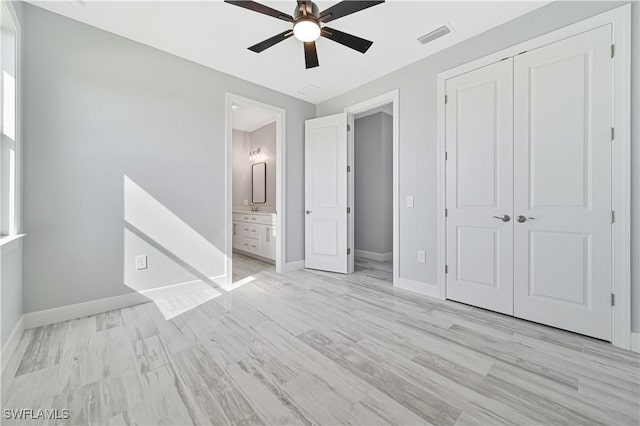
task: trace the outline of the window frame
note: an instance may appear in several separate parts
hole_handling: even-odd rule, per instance
[[[21,71],[22,39],[22,33],[19,19],[13,4],[11,1],[1,0],[0,10],[2,21],[8,22],[10,27],[15,31],[14,49],[15,77],[15,136],[14,143],[15,157],[14,188],[15,197],[13,209],[14,221],[10,224],[6,235],[0,235],[0,246],[4,245],[19,238],[23,237],[22,230],[22,127],[22,110],[21,106],[22,96],[22,75]],[[1,209],[0,214],[8,214],[8,207],[0,206]]]

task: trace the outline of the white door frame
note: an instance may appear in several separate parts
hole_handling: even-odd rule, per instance
[[[631,348],[631,333],[630,222],[631,217],[630,188],[631,181],[630,168],[630,130],[631,22],[631,5],[627,4],[565,27],[438,74],[437,81],[437,137],[438,149],[437,153],[438,191],[438,287],[438,296],[442,299],[446,299],[446,236],[445,213],[446,202],[445,179],[445,83],[447,79],[521,53],[533,49],[606,25],[611,25],[615,54],[613,58],[613,125],[615,129],[615,139],[612,143],[613,157],[613,204],[612,208],[615,212],[615,222],[613,226],[613,264],[612,293],[616,295],[612,318],[613,327],[612,340],[613,345],[627,349]]]
[[[349,258],[349,270],[353,272],[353,265],[355,253],[354,241],[354,175],[355,171],[354,166],[354,130],[354,115],[392,103],[393,113],[392,121],[393,155],[392,164],[393,172],[393,193],[392,197],[393,209],[393,286],[397,287],[399,283],[399,260],[400,256],[399,245],[399,208],[400,204],[399,193],[399,89],[385,93],[365,101],[346,107],[343,111],[348,114],[348,122],[351,130],[348,135],[348,163],[354,172],[348,174],[348,201],[352,214],[350,214],[348,220],[349,232],[348,239],[350,248],[352,249]]]
[[[281,108],[228,92],[225,95],[225,150],[226,156],[225,165],[226,177],[225,181],[226,201],[226,222],[225,241],[226,251],[225,274],[228,283],[231,284],[233,280],[232,272],[233,234],[233,195],[232,188],[233,174],[232,108],[234,104],[245,107],[258,108],[274,112],[276,116],[276,230],[276,272],[285,274],[286,256],[286,230],[285,226],[286,204],[286,110]]]

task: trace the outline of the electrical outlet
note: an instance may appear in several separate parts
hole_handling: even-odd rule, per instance
[[[135,257],[135,264],[136,270],[142,270],[147,269],[148,265],[147,264],[147,256],[145,255],[140,255]]]
[[[418,250],[418,262],[423,263],[427,262],[426,261],[426,252],[423,250]]]
[[[406,206],[409,208],[413,208],[414,206],[414,197],[411,195],[410,195],[406,197]]]

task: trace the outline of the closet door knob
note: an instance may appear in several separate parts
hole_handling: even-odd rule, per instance
[[[509,222],[511,220],[510,216],[505,214],[506,215],[500,216],[493,216],[493,218],[498,219],[504,222]]]
[[[306,210],[305,213],[307,215],[311,214],[313,212],[310,210]]]
[[[526,222],[528,220],[535,220],[535,218],[533,217],[526,217],[522,215],[520,215],[516,217],[517,222],[522,223]]]

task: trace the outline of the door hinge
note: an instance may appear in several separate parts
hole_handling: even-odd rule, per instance
[[[351,168],[350,165],[347,165],[347,172],[351,172]]]
[[[613,293],[611,293],[611,306],[615,306],[615,294]]]
[[[612,225],[615,221],[615,212],[613,209],[611,212],[611,223]]]
[[[350,124],[347,124],[347,131],[351,131],[351,127]]]
[[[445,265],[445,274],[448,274],[448,265]]]
[[[613,43],[611,46],[611,58],[614,58],[615,54],[615,46]]]
[[[614,141],[615,137],[615,131],[613,126],[611,129],[611,141]]]
[[[449,152],[445,151],[445,161],[449,160],[448,159],[448,153]]]
[[[444,103],[447,104],[448,102],[448,97],[446,94],[444,98]]]
[[[347,214],[350,214],[351,212],[351,211],[350,207],[347,207]]]
[[[449,209],[445,208],[445,217],[448,217],[448,210]]]
[[[347,250],[347,255],[350,255],[351,254],[351,250],[349,247]]]

